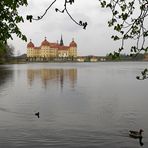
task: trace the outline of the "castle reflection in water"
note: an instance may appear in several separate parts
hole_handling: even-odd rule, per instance
[[[34,81],[41,79],[41,81],[45,88],[46,87],[48,86],[46,85],[53,84],[59,84],[61,88],[62,89],[64,85],[65,82],[70,84],[70,87],[73,88],[74,88],[77,80],[77,69],[28,69],[27,72],[27,76],[29,85],[32,86]]]

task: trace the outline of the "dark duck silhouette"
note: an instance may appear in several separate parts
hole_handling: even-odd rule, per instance
[[[129,136],[133,138],[138,138],[142,139],[142,132],[145,132],[141,129],[138,131],[134,131],[130,130],[129,132]]]
[[[38,112],[34,114],[36,115],[34,116],[38,116],[36,117],[40,118],[40,113]]]

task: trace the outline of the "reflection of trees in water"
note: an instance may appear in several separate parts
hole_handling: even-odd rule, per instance
[[[0,89],[5,83],[6,85],[6,81],[7,83],[9,79],[12,78],[13,74],[13,71],[8,69],[9,68],[4,67],[0,67]]]
[[[45,87],[47,86],[49,82],[57,83],[61,83],[60,84],[62,90],[65,81],[68,81],[69,82],[71,87],[74,88],[77,78],[77,69],[35,69],[37,70],[32,69],[28,69],[27,72],[27,76],[30,87],[32,84],[34,80],[35,82],[35,79],[39,79],[40,78]]]

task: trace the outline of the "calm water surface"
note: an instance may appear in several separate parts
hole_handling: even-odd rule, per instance
[[[137,148],[141,147],[139,143],[138,139],[129,138],[128,134],[128,130],[132,129],[137,130],[141,128],[144,130],[143,147],[148,147],[148,80],[140,81],[135,78],[143,69],[148,67],[148,63],[144,62],[138,62],[130,63],[126,62],[120,63],[106,63],[62,63],[64,64],[39,63],[16,65],[1,65],[0,68],[0,148],[30,148],[45,148],[43,147],[54,148]],[[34,115],[36,112],[40,112],[40,118],[38,118]]]

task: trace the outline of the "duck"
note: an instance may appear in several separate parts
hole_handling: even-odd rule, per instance
[[[38,116],[36,117],[40,118],[40,113],[38,112],[34,114],[36,115],[34,116]]]
[[[129,132],[129,136],[135,138],[142,138],[142,132],[145,132],[141,129],[138,131],[134,131],[130,130]]]

